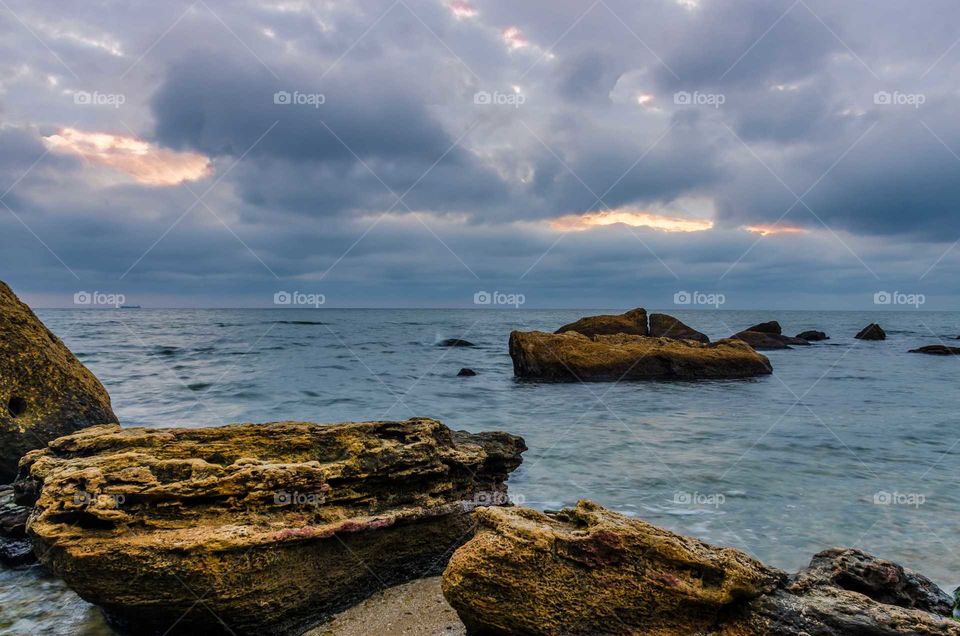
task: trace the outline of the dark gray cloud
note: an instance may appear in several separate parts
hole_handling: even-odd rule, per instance
[[[47,300],[94,286],[191,304],[261,304],[278,287],[317,285],[344,304],[468,304],[472,288],[516,288],[540,305],[618,304],[624,296],[666,298],[679,289],[723,289],[744,306],[820,297],[824,306],[847,306],[881,284],[955,297],[960,189],[960,126],[955,119],[960,52],[951,20],[960,14],[952,2],[933,0],[917,7],[890,1],[670,0],[584,2],[476,0],[476,16],[457,15],[441,0],[345,2],[174,2],[145,7],[112,2],[51,7],[15,0],[0,22],[0,189],[10,210],[0,207],[4,277]],[[181,186],[151,186],[94,160],[48,151],[42,138],[64,128],[148,140],[152,152],[198,152],[212,159],[213,174]],[[610,207],[673,217],[712,218],[710,231],[673,234],[620,225],[563,234],[551,220]],[[762,237],[741,228],[772,224],[809,232]],[[82,103],[77,94],[122,97],[120,105]],[[305,103],[275,103],[278,93]]]

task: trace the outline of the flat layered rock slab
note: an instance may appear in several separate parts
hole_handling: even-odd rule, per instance
[[[768,359],[743,342],[735,340],[722,340],[709,344],[690,341],[619,334],[588,337],[576,332],[558,334],[513,331],[510,336],[509,347],[516,378],[566,382],[579,381],[680,380],[745,378],[773,373]]]
[[[22,469],[29,476],[15,484],[21,499],[35,498],[35,509],[27,528],[40,560],[84,599],[102,608],[110,623],[123,632],[141,634],[299,634],[386,586],[440,573],[453,550],[472,536],[475,505],[507,500],[505,479],[520,464],[524,440],[508,434],[453,431],[438,421],[420,418],[399,422],[369,422],[323,425],[296,421],[196,429],[149,429],[100,426],[52,441],[47,449],[34,451],[23,460]]]

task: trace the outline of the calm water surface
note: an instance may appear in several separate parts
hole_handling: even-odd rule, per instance
[[[523,466],[509,479],[514,498],[539,509],[555,509],[588,497],[618,511],[716,543],[734,546],[774,565],[793,571],[805,565],[813,553],[833,545],[856,546],[923,572],[948,590],[960,583],[960,554],[954,549],[960,529],[960,494],[955,483],[960,465],[960,359],[906,354],[908,349],[955,338],[960,332],[960,312],[825,312],[667,311],[716,339],[755,323],[777,318],[789,335],[812,328],[826,331],[833,339],[810,347],[768,353],[776,374],[756,380],[602,384],[536,384],[514,381],[506,342],[511,329],[554,329],[594,310],[142,310],[122,311],[46,310],[39,315],[106,385],[119,418],[126,427],[213,426],[234,422],[293,419],[323,422],[428,416],[469,431],[503,430],[524,436],[529,447]],[[0,632],[30,634],[109,634],[97,612],[36,567],[26,571],[0,571]],[[857,342],[852,335],[872,320],[884,326],[889,338],[882,342]],[[440,348],[437,341],[461,337],[477,344],[476,348]],[[475,369],[477,377],[455,378],[461,366]]]

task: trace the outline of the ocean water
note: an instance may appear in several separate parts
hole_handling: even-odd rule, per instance
[[[524,437],[530,449],[509,483],[514,500],[539,509],[556,509],[587,497],[620,512],[718,544],[739,548],[766,562],[792,571],[805,565],[815,552],[835,545],[856,546],[922,572],[949,591],[960,582],[960,557],[953,542],[960,532],[960,498],[956,478],[960,464],[960,359],[908,354],[908,348],[951,341],[960,333],[960,312],[861,312],[667,311],[716,339],[761,321],[778,319],[789,336],[807,329],[825,330],[832,339],[809,347],[768,353],[775,375],[734,381],[545,384],[515,381],[506,343],[511,329],[551,330],[584,315],[623,310],[141,310],[109,311],[48,310],[37,313],[103,381],[124,426],[215,426],[232,422],[294,420],[325,422],[428,416],[469,431],[504,430]],[[109,634],[97,612],[40,569],[0,572],[0,632],[37,634]],[[862,342],[852,336],[874,320],[887,330],[886,342]],[[463,338],[478,345],[471,348],[438,348],[445,338]],[[462,366],[478,371],[477,377],[455,377]]]

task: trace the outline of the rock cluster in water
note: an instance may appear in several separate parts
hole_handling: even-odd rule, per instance
[[[21,498],[36,500],[27,530],[41,563],[61,578],[84,599],[99,606],[114,626],[134,634],[171,633],[298,634],[331,614],[362,599],[383,586],[440,573],[452,550],[470,537],[474,523],[471,511],[479,503],[506,502],[505,479],[521,462],[524,440],[511,434],[454,432],[436,420],[415,419],[399,422],[368,422],[325,425],[285,422],[193,429],[151,429],[98,426],[55,440],[45,449],[31,452],[22,460],[22,478],[16,485]],[[208,610],[190,611],[200,597]]]
[[[703,344],[695,341],[625,335],[599,335],[591,338],[576,332],[558,334],[513,331],[508,345],[516,378],[555,381],[685,380],[743,378],[773,373],[768,359],[743,342],[723,340],[710,344]]]
[[[109,396],[99,381],[5,284],[0,281],[0,483],[8,483],[15,477],[18,461],[27,451],[42,447],[50,440],[91,425],[113,423],[118,421],[112,410]]]
[[[717,636],[829,636],[960,635],[960,625],[951,619],[951,599],[925,577],[855,549],[832,549],[816,555],[808,568],[792,576],[763,564],[732,548],[718,548],[606,510],[593,502],[581,501],[576,507],[548,515],[525,508],[488,508],[477,510],[479,527],[475,536],[454,554],[443,576],[443,593],[472,634],[539,635],[645,634],[663,636],[698,634]]]
[[[865,340],[882,340],[886,339],[886,334],[879,324],[872,323],[860,331],[855,337],[856,339]]]
[[[781,325],[776,321],[769,321],[748,328],[730,337],[749,343],[754,349],[764,350],[790,349],[791,345],[808,346],[810,341],[799,336],[793,337],[783,335]]]

